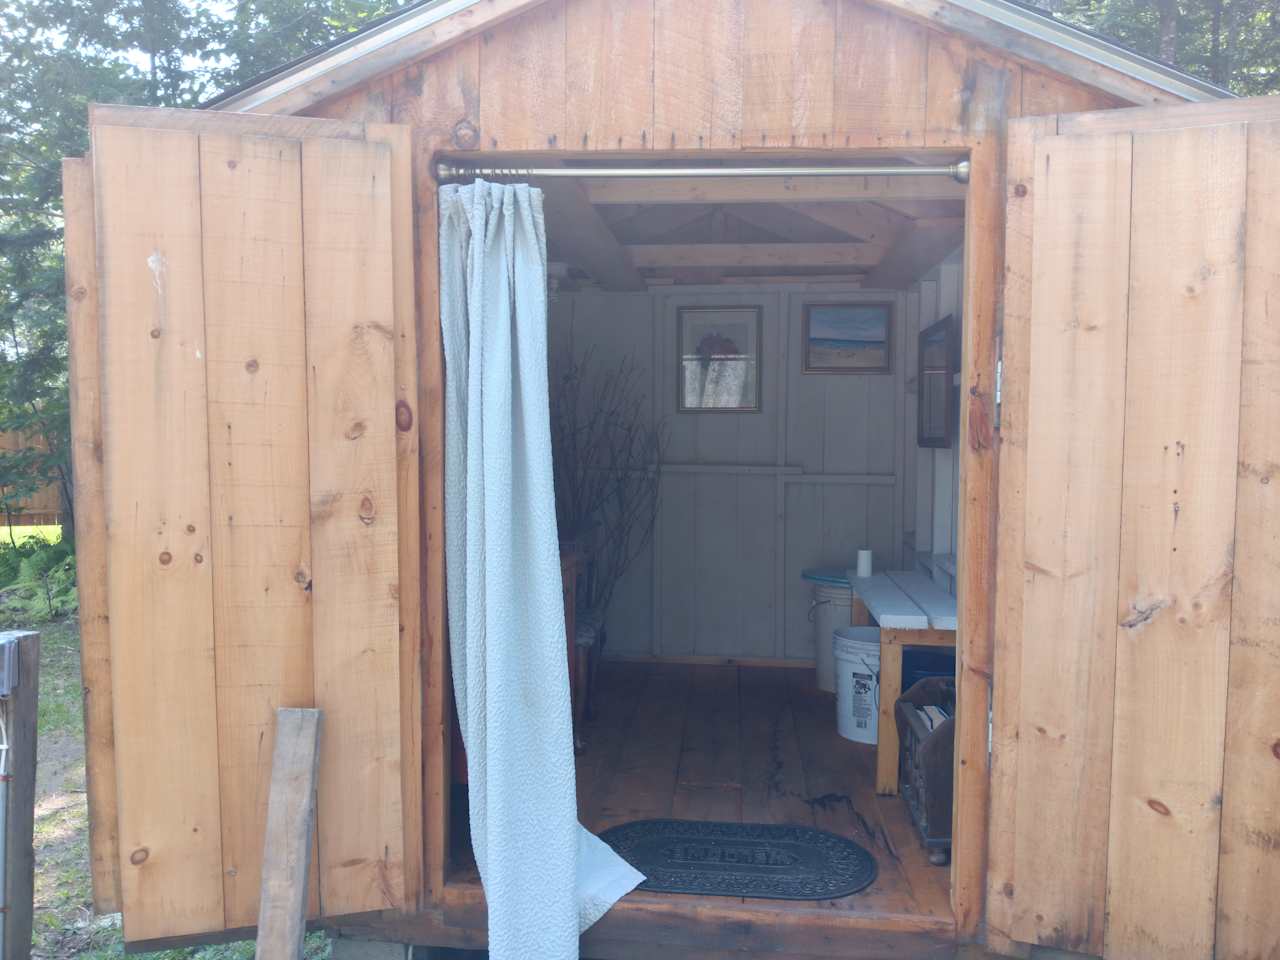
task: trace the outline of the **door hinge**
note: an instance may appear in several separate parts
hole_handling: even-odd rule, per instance
[[[996,340],[997,359],[995,369],[994,410],[994,430],[999,433],[1001,425],[1002,386],[1003,368],[1003,334],[998,332]]]

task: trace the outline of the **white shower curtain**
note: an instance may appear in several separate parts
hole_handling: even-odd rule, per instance
[[[552,474],[547,363],[546,245],[541,191],[522,185],[477,183],[440,189],[441,319],[445,360],[445,502],[446,564],[451,660],[459,722],[467,753],[472,841],[487,900],[490,956],[495,960],[576,960],[579,934],[644,878],[578,823],[564,616]]]

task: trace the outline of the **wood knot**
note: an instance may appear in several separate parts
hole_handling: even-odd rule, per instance
[[[1002,890],[1004,896],[1011,898],[1014,896],[1015,890],[1015,885],[1011,882],[1007,882],[1003,885]]]
[[[203,555],[198,552],[194,554],[194,562],[197,564],[201,564],[203,561]]]
[[[295,570],[294,579],[297,584],[305,586],[308,582],[310,578],[306,570],[300,567],[296,572]]]
[[[188,524],[186,527],[186,531],[188,534],[192,534],[196,532],[196,528],[194,524]]]
[[[350,440],[354,440],[358,439],[364,435],[367,429],[366,423],[362,420],[358,420],[353,422],[349,428],[345,432],[345,437]]]
[[[158,339],[161,335],[161,330],[158,328],[152,328],[150,331],[150,337],[153,339]]]
[[[87,296],[88,292],[87,288],[81,284],[71,290],[70,295],[71,299],[78,302],[82,300]]]
[[[259,363],[255,358],[251,358],[245,363],[244,367],[247,372],[251,374],[256,373],[259,368]]]
[[[971,449],[976,453],[991,448],[993,440],[993,420],[990,407],[989,397],[975,387],[969,391],[968,441]]]
[[[1163,816],[1171,816],[1171,809],[1163,802],[1154,798],[1148,798],[1147,803],[1148,807],[1157,813]]]
[[[375,508],[372,500],[368,495],[361,498],[359,513],[359,519],[366,525],[370,525],[374,522],[375,516]]]
[[[140,847],[132,852],[129,859],[132,864],[136,866],[143,864],[149,858],[149,850],[145,847]]]
[[[227,168],[231,170],[237,169],[238,165],[238,161],[234,159],[229,159],[227,162]]]
[[[469,150],[478,148],[480,141],[480,130],[468,119],[463,118],[456,123],[452,130],[452,143],[455,148]]]
[[[403,400],[399,400],[396,404],[395,409],[395,419],[397,430],[401,432],[407,432],[412,428],[413,422],[413,414],[412,410],[407,402]]]
[[[1274,757],[1278,760],[1280,760],[1280,740],[1276,740],[1271,747],[1271,751]]]
[[[172,554],[168,551],[162,551],[159,555],[159,561],[161,565],[169,565],[172,561]]]
[[[1027,186],[1023,183],[1018,183],[1014,188],[1014,195],[1019,198],[1023,198],[1027,196],[1028,192]]]

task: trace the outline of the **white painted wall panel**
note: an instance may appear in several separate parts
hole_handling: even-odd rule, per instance
[[[555,296],[551,312],[553,354],[593,350],[598,365],[631,355],[647,376],[650,412],[666,421],[669,437],[655,540],[621,584],[609,619],[609,654],[808,659],[814,654],[807,616],[811,587],[798,576],[805,566],[850,566],[860,546],[873,549],[878,570],[902,565],[905,535],[926,512],[926,538],[932,534],[934,477],[915,447],[915,405],[906,383],[914,376],[916,339],[926,299],[935,315],[941,283],[936,276],[928,288],[905,293],[790,287],[732,290],[704,288],[637,294],[575,293]],[[677,311],[681,306],[759,305],[763,312],[760,413],[677,413]],[[803,373],[803,303],[854,300],[894,301],[893,368],[889,374],[832,375]]]

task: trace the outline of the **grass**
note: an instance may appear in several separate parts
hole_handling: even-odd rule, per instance
[[[54,524],[52,525],[14,526],[0,525],[0,542],[7,543],[20,543],[32,537],[39,536],[51,543],[55,543],[61,540],[62,532],[61,525]]]
[[[119,915],[93,916],[89,862],[78,622],[73,619],[41,625],[40,701],[38,710],[39,762],[37,780],[35,836],[36,873],[35,910],[32,956],[38,960],[59,960],[76,957],[92,960],[123,960],[124,950]],[[254,942],[242,941],[227,944],[161,951],[137,956],[165,960],[253,960]],[[325,960],[330,953],[327,935],[313,932],[307,939],[305,960]]]

